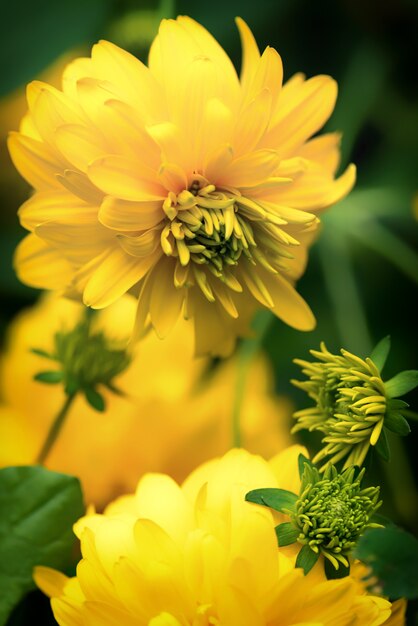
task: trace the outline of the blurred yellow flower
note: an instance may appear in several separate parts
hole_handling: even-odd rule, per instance
[[[337,202],[349,192],[356,177],[352,164],[340,178],[334,179],[339,160],[339,134],[333,133],[311,139],[332,114],[337,94],[336,82],[326,75],[307,79],[298,73],[282,87],[282,62],[277,52],[268,46],[261,56],[252,33],[242,20],[237,20],[243,46],[243,60],[240,80],[227,54],[203,27],[187,17],[163,21],[150,51],[149,68],[128,53],[105,40],[93,47],[91,58],[79,58],[64,71],[62,92],[38,81],[28,85],[29,114],[24,118],[19,133],[11,133],[8,146],[16,167],[37,192],[20,208],[21,224],[30,231],[16,252],[16,267],[21,280],[31,285],[80,296],[88,307],[105,308],[129,291],[139,299],[135,333],[139,337],[150,324],[161,338],[167,336],[180,314],[194,325],[196,353],[226,355],[233,349],[236,336],[245,334],[254,309],[265,305],[285,322],[300,330],[311,330],[316,322],[308,306],[294,288],[294,283],[304,271],[308,246],[318,230],[318,211]]]
[[[167,341],[160,341],[151,333],[137,346],[131,367],[116,379],[117,385],[127,393],[127,397],[121,397],[104,390],[107,407],[105,414],[95,412],[81,396],[76,399],[57,441],[46,463],[47,467],[79,476],[82,480],[87,502],[101,506],[120,494],[134,490],[139,476],[148,471],[167,472],[180,481],[202,461],[227,451],[232,441],[231,418],[238,365],[234,359],[224,362],[209,375],[204,376],[209,364],[208,359],[194,359],[192,329],[180,319]],[[64,402],[63,387],[42,384],[33,380],[33,375],[45,368],[45,360],[29,352],[32,347],[51,349],[55,330],[72,329],[84,312],[81,304],[49,296],[34,307],[21,313],[10,327],[6,348],[0,363],[0,394],[3,404],[0,408],[0,465],[32,463],[37,457],[54,417]],[[242,410],[242,431],[244,448],[270,456],[288,444],[292,408],[288,400],[273,396],[273,377],[268,361],[261,356],[251,365]],[[128,295],[97,315],[94,323],[112,338],[122,339],[129,335],[135,316],[135,300]]]
[[[74,528],[80,540],[83,557],[77,568],[77,575],[73,580],[49,568],[36,568],[35,581],[52,599],[52,607],[58,623],[65,626],[122,624],[126,626],[297,626],[377,626],[390,618],[391,606],[385,599],[368,595],[354,576],[327,582],[317,569],[304,578],[302,570],[294,568],[294,555],[288,549],[278,550],[272,512],[244,501],[244,496],[250,489],[266,486],[293,489],[298,481],[297,458],[302,448],[293,446],[275,457],[271,463],[242,450],[232,450],[222,458],[208,462],[193,472],[180,488],[168,475],[148,474],[139,482],[135,495],[123,497],[108,507],[104,515],[92,515],[82,518]]]

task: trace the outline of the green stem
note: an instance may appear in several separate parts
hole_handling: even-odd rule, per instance
[[[66,399],[62,407],[53,422],[46,439],[41,449],[37,458],[36,463],[42,465],[48,456],[59,434],[69,410],[76,396],[75,392],[74,394],[66,395]]]
[[[269,311],[262,311],[256,317],[254,324],[254,329],[257,335],[253,338],[245,339],[242,343],[238,351],[237,358],[237,375],[234,400],[232,411],[232,439],[233,447],[242,447],[241,414],[245,392],[245,388],[247,377],[252,360],[257,353],[264,337],[274,317]]]

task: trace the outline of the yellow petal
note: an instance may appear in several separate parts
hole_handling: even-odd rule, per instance
[[[340,151],[341,133],[328,133],[314,138],[302,146],[298,152],[300,156],[306,159],[314,161],[324,167],[334,176],[340,161]]]
[[[225,185],[235,187],[249,187],[261,183],[270,177],[278,167],[279,161],[277,153],[273,150],[256,150],[240,157],[236,159],[226,168],[221,176],[221,180]]]
[[[305,331],[310,331],[315,327],[316,321],[311,310],[303,298],[299,295],[291,284],[279,274],[274,275],[259,269],[263,281],[274,303],[272,310],[277,316],[290,326],[298,330]]]
[[[168,261],[160,263],[153,273],[153,283],[150,301],[150,311],[151,321],[159,338],[164,339],[171,330],[178,319],[179,318],[184,298],[184,289],[177,289],[174,285],[174,263]]]
[[[284,101],[280,98],[278,102],[271,128],[263,140],[263,145],[277,148],[282,156],[289,156],[296,148],[300,146],[323,126],[330,116],[334,108],[338,90],[336,82],[330,76],[316,76],[297,86],[292,97]]]
[[[258,46],[252,32],[246,23],[242,18],[237,17],[235,21],[239,30],[242,48],[242,63],[240,79],[243,93],[248,93],[249,88],[257,69],[260,56],[260,54]]]
[[[56,178],[59,184],[77,197],[94,206],[99,206],[103,198],[103,193],[94,185],[91,182],[86,175],[71,169],[67,169],[61,174],[57,174]]]
[[[38,225],[35,230],[36,235],[49,244],[55,249],[61,253],[64,258],[79,266],[87,262],[98,255],[105,248],[112,244],[115,236],[97,221],[97,214],[90,214],[90,220],[88,220],[88,216],[84,214],[84,221],[80,221],[76,213],[70,213],[66,216],[61,218],[48,221]]]
[[[156,173],[150,169],[146,169],[134,161],[125,158],[121,156],[108,156],[95,161],[88,167],[88,175],[91,181],[105,193],[125,200],[142,201],[149,200],[164,199],[166,195],[166,191],[156,180]]]
[[[169,191],[171,191],[177,195],[179,193],[183,190],[188,188],[188,180],[184,170],[175,163],[164,162],[161,166],[158,176],[160,183]]]
[[[37,566],[35,568],[33,577],[37,586],[49,597],[54,597],[62,595],[69,578],[63,574],[49,567]]]
[[[115,230],[124,231],[139,231],[154,227],[163,219],[162,200],[152,200],[140,202],[129,201],[107,196],[101,205],[98,217],[100,222],[107,227]]]
[[[94,160],[105,155],[108,151],[105,144],[101,139],[99,134],[86,126],[71,124],[61,126],[56,130],[55,135],[56,144],[62,155],[75,167],[83,172],[87,172],[88,166]]]
[[[19,208],[18,213],[21,224],[29,230],[33,230],[38,225],[43,222],[53,219],[59,220],[70,215],[82,225],[84,222],[91,223],[95,218],[97,222],[97,207],[92,207],[76,197],[64,191],[57,191],[41,191],[37,192]]]
[[[97,268],[94,269],[86,282],[83,295],[83,300],[86,305],[96,309],[104,308],[116,300],[129,290],[134,285],[146,274],[155,263],[160,255],[160,251],[143,259],[139,259],[133,256],[129,255],[119,247],[109,249],[103,257]]]
[[[267,89],[263,89],[257,95],[239,115],[236,125],[232,142],[234,147],[234,152],[239,155],[254,149],[265,132],[269,124],[270,120],[272,101],[272,97],[271,92]]]
[[[274,111],[282,85],[283,75],[283,68],[281,58],[277,51],[273,48],[267,47],[258,62],[257,67],[252,80],[249,84],[249,88],[244,97],[244,103],[249,104],[252,100],[258,96],[261,91],[267,89],[271,95],[272,99],[272,107]]]
[[[50,289],[64,289],[71,281],[74,271],[70,263],[62,257],[62,255],[34,234],[30,234],[21,241],[16,250],[14,260],[14,265],[19,279],[26,284],[39,288]]]
[[[13,163],[20,173],[27,181],[31,185],[36,189],[40,190],[55,189],[60,187],[59,183],[56,178],[56,174],[62,173],[65,168],[65,163],[61,160],[46,146],[40,142],[15,132],[11,132],[8,139],[8,146]]]
[[[160,241],[160,230],[154,229],[143,233],[139,236],[129,236],[122,234],[117,235],[118,242],[123,250],[129,254],[136,257],[144,257],[153,253]]]

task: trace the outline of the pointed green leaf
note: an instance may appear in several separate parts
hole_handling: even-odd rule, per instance
[[[408,370],[401,372],[388,381],[385,382],[385,389],[388,396],[392,398],[396,398],[405,394],[414,389],[418,386],[418,370]]]
[[[277,535],[278,543],[279,547],[283,547],[295,543],[299,534],[299,530],[290,522],[285,522],[275,527],[276,537]]]
[[[377,579],[379,585],[382,589],[382,594],[392,599],[403,597],[410,599],[418,598],[418,540],[412,535],[395,526],[391,526],[386,528],[370,529],[360,538],[353,552],[353,556],[361,561],[371,568],[371,575]]]
[[[386,461],[389,462],[390,460],[390,450],[385,428],[383,428],[380,436],[374,448],[379,455]]]
[[[100,412],[105,411],[106,406],[105,401],[102,395],[93,388],[88,388],[84,390],[86,399],[91,406],[96,410]]]
[[[298,497],[297,495],[287,490],[271,488],[265,488],[263,489],[259,489],[253,490],[246,494],[245,499],[250,502],[269,507],[280,512],[284,512],[287,510],[293,510]]]
[[[63,381],[63,371],[47,371],[38,373],[34,376],[34,380],[45,383],[50,384],[57,384]]]
[[[30,351],[32,353],[38,356],[39,356],[53,360],[56,360],[56,357],[52,354],[44,350],[36,348],[31,348]]]
[[[319,557],[319,552],[315,554],[308,545],[304,545],[300,551],[297,557],[295,565],[296,568],[302,568],[306,576],[316,563]]]
[[[381,340],[375,347],[370,355],[370,358],[376,366],[381,373],[384,366],[388,356],[390,350],[391,344],[391,340],[389,335]]]
[[[398,399],[388,398],[387,403],[388,410],[401,410],[405,409],[409,407],[408,403],[402,400]]]
[[[305,465],[306,463],[309,467],[313,467],[313,465],[309,458],[308,458],[302,454],[299,454],[298,459],[298,465],[299,475],[301,479],[304,471]]]
[[[329,580],[344,578],[350,574],[350,567],[346,566],[339,562],[339,567],[340,568],[336,569],[329,559],[325,558],[324,561],[324,566],[326,578]]]
[[[410,427],[407,421],[400,412],[391,411],[385,416],[384,423],[385,427],[389,430],[401,436],[407,436],[411,431]]]
[[[28,591],[36,586],[33,581],[33,569],[36,564],[62,569],[69,565],[75,540],[71,527],[84,512],[82,496],[78,479],[67,475],[51,472],[40,466],[31,467],[10,467],[0,470],[0,598],[0,626],[4,625],[13,608]]]

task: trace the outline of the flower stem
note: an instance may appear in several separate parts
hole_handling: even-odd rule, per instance
[[[237,367],[237,375],[232,413],[232,441],[233,447],[242,447],[241,413],[245,392],[245,388],[247,377],[252,360],[258,351],[265,335],[274,317],[269,311],[261,311],[256,317],[253,327],[256,333],[255,337],[246,339],[242,343],[238,351],[237,358],[238,362]]]
[[[48,456],[59,434],[69,410],[77,394],[72,394],[66,395],[66,399],[62,407],[53,422],[46,439],[41,449],[37,458],[36,463],[42,465]]]

